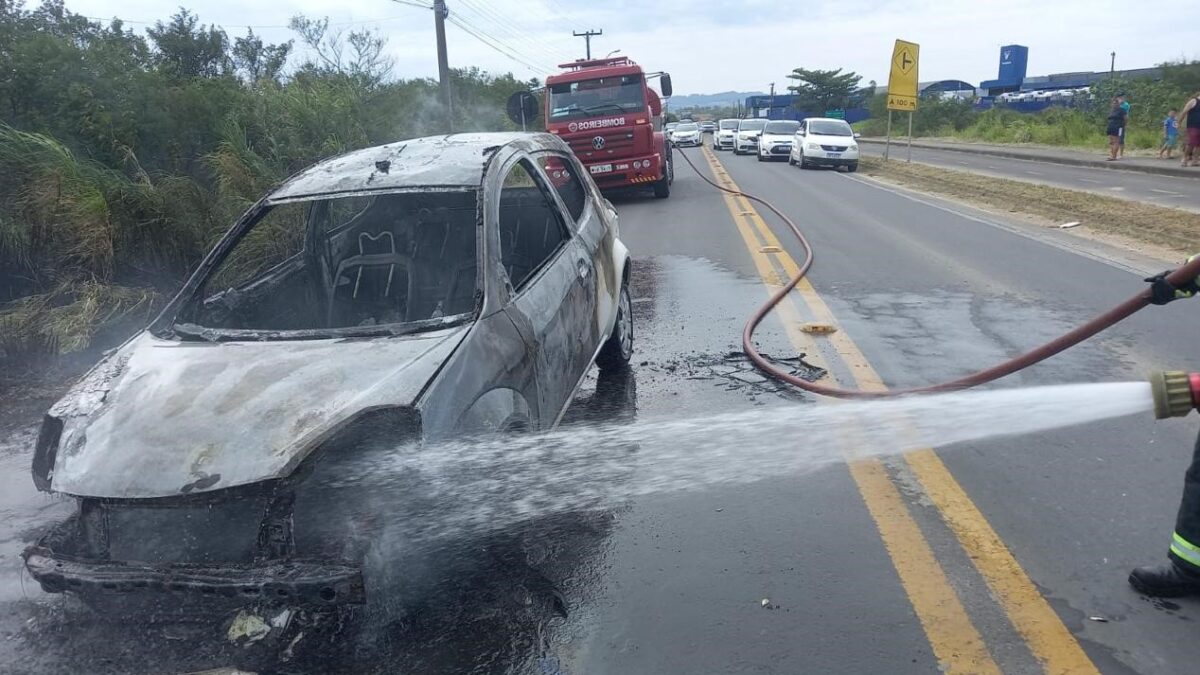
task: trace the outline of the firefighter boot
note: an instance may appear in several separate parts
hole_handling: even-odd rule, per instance
[[[1143,566],[1132,571],[1128,580],[1132,587],[1147,596],[1156,597],[1177,597],[1193,595],[1200,595],[1200,570],[1194,571],[1185,568],[1173,561],[1159,566]]]

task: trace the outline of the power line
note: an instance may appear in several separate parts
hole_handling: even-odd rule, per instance
[[[508,34],[512,41],[558,63],[570,60],[570,56],[552,49],[541,41],[530,39],[529,35],[530,31],[514,23],[491,7],[485,0],[458,0],[458,4],[476,14],[486,24],[491,24],[503,32]]]
[[[108,17],[102,17],[82,15],[77,15],[83,18],[100,22],[119,21],[126,24],[139,25],[155,25],[163,20],[149,21],[128,19],[116,16]],[[377,19],[373,19],[330,23],[329,27],[336,27],[387,22],[405,19],[411,19],[411,16],[396,16]],[[209,25],[219,28],[278,29],[289,29],[290,25],[286,24],[280,25],[249,25],[229,24],[213,21]],[[426,9],[431,9],[431,7],[404,0],[391,0],[396,2]]]
[[[538,65],[527,60],[517,53],[512,48],[495,38],[481,34],[480,30],[458,15],[451,13],[447,20],[478,40],[494,50],[538,73],[552,72],[554,68],[550,68],[543,65]]]

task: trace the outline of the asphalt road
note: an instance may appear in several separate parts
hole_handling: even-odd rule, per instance
[[[1200,179],[1111,170],[993,156],[957,151],[913,147],[912,152],[913,161],[940,167],[1097,193],[1120,198],[1200,212]],[[884,145],[875,143],[865,143],[860,146],[864,154],[871,156],[883,156]],[[902,142],[892,145],[890,153],[891,158],[906,159],[908,151]]]
[[[621,500],[603,512],[553,514],[458,551],[404,622],[371,628],[352,652],[331,663],[288,664],[282,672],[449,673],[878,673],[1193,672],[1200,657],[1196,601],[1150,602],[1124,583],[1131,566],[1164,560],[1196,421],[1159,422],[1132,417],[1035,436],[997,438],[895,457],[780,474],[750,483],[723,483],[719,475],[691,489]],[[819,254],[810,281],[759,333],[762,349],[780,357],[804,350],[846,385],[916,386],[964,373],[1041,343],[1138,291],[1141,274],[1164,264],[1095,245],[1066,232],[1041,232],[880,187],[863,178],[718,153],[717,160],[737,186],[776,202],[808,232]],[[722,197],[680,162],[671,199],[618,198],[623,238],[634,254],[635,367],[625,376],[589,380],[565,423],[713,417],[716,413],[824,405],[757,378],[736,352],[743,321],[800,254],[779,225],[748,204]],[[218,657],[194,647],[194,629],[105,621],[22,580],[17,553],[63,506],[36,495],[28,481],[28,450],[37,419],[32,417],[0,446],[0,672],[164,673],[221,666]],[[1200,370],[1200,308],[1180,303],[1143,313],[1093,341],[1005,381],[1002,386],[1135,380],[1154,367]],[[813,338],[787,328],[816,318],[838,324],[834,336]],[[810,439],[778,444],[781,460]],[[708,173],[704,150],[683,151]]]

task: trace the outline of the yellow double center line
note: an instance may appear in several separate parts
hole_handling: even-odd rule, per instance
[[[1093,664],[985,518],[932,449],[911,452],[904,458],[1015,628],[1047,674],[1099,673]],[[997,673],[1001,671],[892,480],[878,459],[850,461],[849,470],[877,527],[902,584],[938,660],[953,673]],[[786,283],[777,270],[792,278],[800,269],[749,201],[724,192],[724,200],[765,285],[776,288]],[[815,321],[837,325],[834,315],[806,278],[777,309],[791,343],[811,361],[829,370],[814,339],[798,329],[801,313],[794,303],[797,297]],[[836,359],[846,367],[857,387],[869,390],[884,390],[886,385],[844,329],[827,335]],[[718,183],[733,190],[739,189],[707,145],[702,149]],[[829,380],[838,383],[831,370]]]

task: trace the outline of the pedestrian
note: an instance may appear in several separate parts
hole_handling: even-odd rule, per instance
[[[1113,161],[1117,160],[1122,135],[1126,117],[1126,113],[1121,105],[1121,101],[1119,97],[1114,97],[1111,101],[1110,112],[1107,119],[1107,125],[1106,132],[1109,142],[1109,156],[1106,161]]]
[[[1167,115],[1163,122],[1163,139],[1159,154],[1159,158],[1171,159],[1173,151],[1177,144],[1178,126],[1177,113],[1175,109],[1170,109]]]
[[[1185,475],[1183,492],[1172,539],[1168,553],[1168,563],[1162,565],[1138,567],[1131,572],[1128,581],[1138,591],[1151,597],[1175,597],[1200,594],[1200,436],[1195,445],[1192,461]],[[1166,279],[1167,271],[1146,280],[1151,283],[1151,302],[1159,306],[1178,299],[1191,297],[1200,292],[1200,287],[1194,279],[1181,288],[1174,287]]]
[[[1196,155],[1200,153],[1200,92],[1196,92],[1180,110],[1180,116],[1184,121],[1186,137],[1181,166],[1196,166],[1197,159]]]
[[[1119,156],[1123,158],[1125,149],[1129,117],[1131,106],[1125,93],[1123,92],[1117,94],[1121,107],[1125,114],[1119,137]]]

